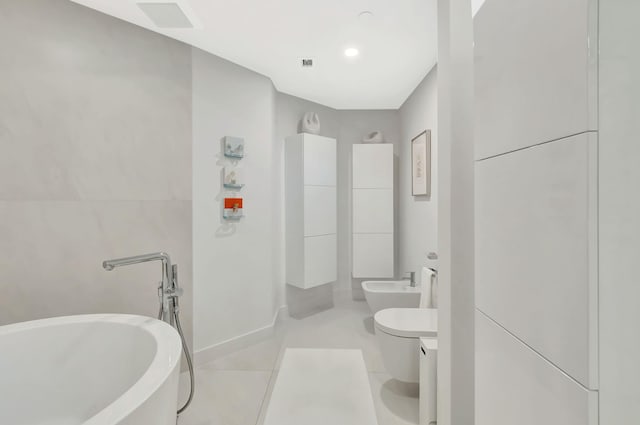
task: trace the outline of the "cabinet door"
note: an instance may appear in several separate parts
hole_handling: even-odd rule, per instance
[[[337,215],[336,204],[337,200],[336,187],[318,186],[304,186],[304,236],[315,236],[331,234],[335,234],[337,231],[336,219]]]
[[[393,210],[393,189],[353,189],[353,233],[393,233],[394,229]]]
[[[335,139],[312,135],[304,134],[304,185],[336,186],[337,177],[336,164],[336,143]]]
[[[337,279],[337,238],[335,234],[333,235],[317,236],[304,238],[304,242],[305,250],[304,254],[305,274],[305,289],[336,281]]]
[[[353,168],[352,172],[353,180],[352,184],[354,189],[375,188],[384,188],[393,189],[393,146],[389,144],[375,144],[371,145],[363,144],[353,145]]]
[[[353,278],[392,278],[394,275],[394,247],[393,234],[353,234]]]

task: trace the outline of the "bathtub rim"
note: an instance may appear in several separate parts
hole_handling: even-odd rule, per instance
[[[81,425],[96,425],[114,422],[116,423],[125,419],[156,393],[160,387],[164,384],[180,365],[182,351],[181,340],[176,330],[168,324],[164,322],[151,317],[127,314],[85,314],[39,319],[0,326],[0,337],[26,331],[64,325],[99,323],[111,323],[135,327],[150,334],[156,343],[156,351],[151,361],[140,377],[130,387],[104,408],[84,421]]]

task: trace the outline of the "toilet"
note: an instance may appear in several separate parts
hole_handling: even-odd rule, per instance
[[[422,290],[420,304],[421,308],[392,308],[379,311],[374,315],[375,330],[380,346],[384,364],[387,371],[395,380],[411,383],[419,383],[419,360],[420,338],[437,338],[438,322],[437,308],[425,308],[432,306],[432,289],[430,283],[433,272],[425,266],[422,270]]]

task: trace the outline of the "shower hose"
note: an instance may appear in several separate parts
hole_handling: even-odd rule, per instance
[[[190,378],[190,391],[188,399],[185,403],[181,408],[176,411],[178,415],[185,411],[190,404],[193,398],[195,386],[194,379],[194,374],[193,365],[190,353],[184,335],[180,322],[179,315],[179,309],[175,305],[174,301],[174,310],[173,314],[175,321],[175,327],[178,332],[181,339],[182,346],[187,362]],[[158,320],[162,320],[163,312],[162,306],[161,304],[158,316]]]

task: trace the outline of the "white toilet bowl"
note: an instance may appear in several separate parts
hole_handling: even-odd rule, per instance
[[[404,382],[415,383],[419,382],[419,352],[420,342],[419,337],[437,338],[437,309],[417,308],[393,308],[380,311],[374,315],[375,332],[379,342],[385,368],[393,378]]]
[[[392,377],[403,382],[415,383],[419,382],[419,349],[420,345],[419,337],[437,338],[437,309],[428,307],[437,307],[437,272],[431,268],[423,267],[421,275],[421,284],[420,308],[391,308],[378,311],[374,316],[375,332],[378,339],[385,367]]]

